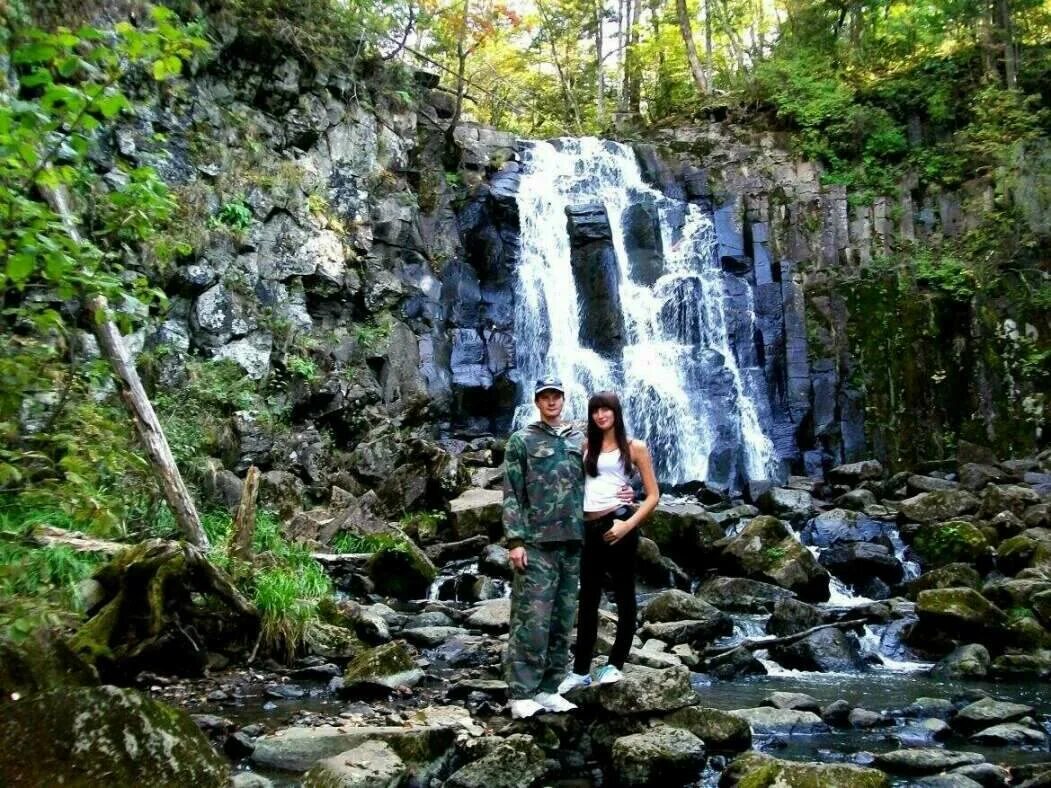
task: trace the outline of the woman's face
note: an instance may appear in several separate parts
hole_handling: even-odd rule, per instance
[[[600,429],[604,431],[613,428],[615,418],[613,409],[606,407],[599,407],[593,412],[592,417],[593,423]]]

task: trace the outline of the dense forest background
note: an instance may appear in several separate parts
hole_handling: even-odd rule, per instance
[[[457,124],[470,119],[527,137],[594,134],[641,141],[660,130],[717,121],[745,132],[774,131],[795,154],[821,163],[824,182],[846,185],[853,205],[897,191],[904,180],[931,194],[983,178],[995,185],[981,223],[936,246],[904,246],[836,285],[855,311],[869,316],[851,337],[875,432],[893,460],[917,461],[951,453],[975,420],[965,415],[936,421],[907,411],[909,375],[919,393],[935,390],[946,372],[899,363],[921,335],[937,343],[940,323],[986,322],[1002,336],[1003,366],[1030,395],[1018,403],[1020,429],[1002,435],[1002,452],[1031,450],[1046,416],[1051,359],[1046,330],[1051,301],[1046,245],[1051,219],[1034,211],[1048,195],[1019,200],[1012,180],[1036,161],[1051,162],[1051,3],[1034,0],[788,0],[466,0],[403,2],[268,0],[61,3],[0,0],[0,269],[5,277],[0,358],[0,582],[11,627],[68,609],[94,560],[72,550],[27,548],[26,529],[47,523],[128,539],[172,535],[176,529],[114,392],[106,362],[84,349],[95,317],[81,309],[89,296],[103,294],[119,307],[116,317],[125,332],[163,318],[167,300],[159,284],[214,233],[244,233],[253,218],[234,188],[203,223],[192,195],[172,188],[148,165],[102,176],[96,140],[155,94],[174,95],[236,35],[240,46],[288,50],[322,70],[343,75],[357,101],[412,106],[419,95],[418,68],[438,75],[447,100],[449,146]],[[156,385],[166,359],[146,348],[138,359],[175,454],[197,492],[207,474],[198,467],[216,448],[233,413],[252,408],[264,422],[287,425],[292,418],[288,391],[317,379],[310,345],[288,334],[283,363],[262,383],[229,366],[193,359],[179,388]],[[256,541],[283,558],[245,582],[261,611],[276,610],[275,639],[295,642],[297,624],[327,592],[327,581],[305,553],[282,542],[278,520],[266,514]],[[229,535],[229,512],[205,512],[205,529],[220,546]],[[364,348],[383,340],[383,325],[362,322],[355,338]],[[951,411],[952,390],[929,394],[932,411]],[[56,608],[22,607],[18,600],[39,593],[51,596]],[[454,167],[445,164],[446,187],[464,188]],[[274,171],[267,186],[278,187],[285,171]],[[1045,176],[1025,188],[1051,189]]]

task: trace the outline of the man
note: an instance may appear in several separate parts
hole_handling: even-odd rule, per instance
[[[565,393],[560,380],[550,377],[535,382],[534,399],[542,419],[514,433],[508,441],[505,457],[503,525],[514,573],[506,663],[512,718],[525,718],[543,711],[564,712],[577,707],[556,692],[567,671],[569,640],[576,610],[583,529],[583,432],[574,426],[561,421]]]

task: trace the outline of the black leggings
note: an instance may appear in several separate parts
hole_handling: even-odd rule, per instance
[[[612,527],[614,519],[626,520],[632,514],[626,506],[598,519],[585,522],[585,539],[581,562],[581,575],[574,668],[574,673],[583,674],[589,673],[597,636],[598,616],[605,574],[609,573],[617,607],[618,621],[615,642],[609,656],[609,664],[621,669],[627,658],[635,632],[637,608],[635,592],[635,567],[639,536],[637,526],[614,545],[605,542],[602,537]]]

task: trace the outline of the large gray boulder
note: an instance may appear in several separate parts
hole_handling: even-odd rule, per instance
[[[963,515],[975,512],[979,507],[979,500],[972,494],[964,490],[938,490],[930,492],[921,493],[898,503],[900,514],[904,519],[920,523],[948,521]]]
[[[883,466],[876,460],[865,460],[857,462],[836,466],[829,471],[828,478],[832,483],[854,486],[868,480],[877,480],[883,477]]]
[[[958,679],[963,678],[984,678],[988,673],[991,663],[991,657],[988,650],[982,644],[966,644],[958,647],[936,664],[931,670],[931,674],[935,676]]]
[[[751,728],[746,721],[723,710],[698,706],[689,706],[666,715],[663,719],[664,724],[688,730],[703,742],[709,751],[719,753],[733,753],[742,752],[750,748],[752,744]]]
[[[573,691],[569,696],[573,701],[583,706],[597,707],[612,715],[633,715],[669,712],[697,704],[698,698],[689,681],[689,672],[684,666],[661,669],[650,668],[639,665],[627,664],[624,670],[624,678],[616,683],[604,685],[594,685],[585,689]]]
[[[910,748],[876,754],[874,763],[877,767],[892,774],[911,775],[931,775],[961,766],[977,764],[986,761],[983,755],[971,752],[962,752],[931,748]]]
[[[839,628],[826,628],[812,633],[790,645],[770,648],[770,657],[784,667],[808,671],[831,672],[853,672],[865,670],[867,666],[862,658],[856,640],[847,637]]]
[[[792,591],[806,601],[824,602],[829,599],[829,574],[803,545],[793,537],[784,523],[773,516],[755,517],[738,535],[716,543],[722,548],[721,564],[729,573],[775,584]]]
[[[532,740],[530,736],[514,735],[502,740],[494,738],[486,753],[456,771],[444,784],[450,788],[527,788],[537,782],[547,770],[544,752]]]
[[[384,742],[405,762],[413,765],[414,771],[428,771],[427,767],[440,762],[448,755],[456,736],[456,729],[447,726],[338,728],[324,725],[315,727],[299,726],[283,729],[256,739],[250,760],[258,766],[290,772],[305,772],[323,759],[335,757],[370,741]]]
[[[713,605],[696,596],[677,589],[671,589],[660,593],[648,602],[641,612],[640,619],[645,622],[659,623],[689,620],[703,622],[710,631],[708,640],[715,636],[731,634],[733,629],[732,619]]]
[[[959,711],[951,721],[952,728],[968,734],[981,730],[994,725],[1018,721],[1033,714],[1035,710],[1032,706],[1016,703],[1001,701],[988,697],[970,704]]]
[[[466,491],[461,495],[449,502],[450,515],[449,520],[454,539],[463,539],[477,535],[483,535],[492,538],[499,538],[501,531],[503,504],[503,493],[498,490],[480,489],[474,488]]]
[[[916,609],[919,619],[909,638],[916,642],[945,640],[949,641],[978,642],[1002,650],[1007,640],[1008,619],[1005,613],[975,590],[968,588],[948,588],[921,591],[917,598]]]
[[[612,760],[619,782],[629,786],[645,786],[679,784],[692,781],[699,772],[705,761],[705,746],[703,741],[686,729],[659,725],[644,732],[619,738],[614,741],[612,749]]]
[[[764,707],[747,708],[731,710],[729,713],[747,722],[751,727],[754,734],[788,734],[809,735],[829,732],[829,727],[818,715],[811,712],[762,706]]]
[[[322,759],[303,776],[303,788],[387,788],[400,785],[408,770],[404,762],[387,743],[380,741],[368,741],[338,755]]]
[[[723,611],[743,613],[770,613],[777,601],[781,599],[795,599],[797,595],[792,591],[770,583],[739,577],[715,577],[702,584],[696,592],[697,596]]]
[[[108,686],[57,689],[4,703],[0,715],[0,784],[13,786],[92,785],[168,785],[212,787],[226,786],[230,778],[228,763],[215,751],[197,725],[185,713],[132,690]]]

